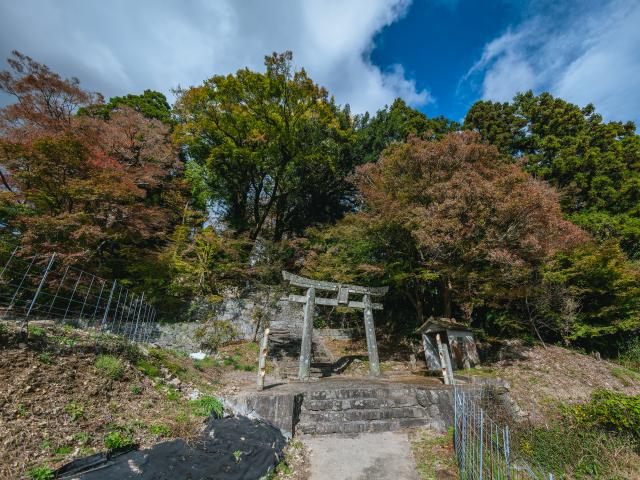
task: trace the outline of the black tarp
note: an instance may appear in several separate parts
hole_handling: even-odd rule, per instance
[[[100,454],[75,461],[58,470],[56,478],[86,480],[111,480],[116,479],[157,480],[257,480],[267,475],[282,458],[286,440],[278,429],[266,423],[240,416],[221,419],[210,419],[202,435],[196,440],[188,444],[180,439],[157,444],[148,449],[120,452],[113,455]]]

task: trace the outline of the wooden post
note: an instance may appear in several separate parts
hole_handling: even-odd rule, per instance
[[[304,308],[304,319],[301,346],[301,350],[299,366],[299,379],[304,380],[308,379],[310,375],[310,368],[312,351],[312,343],[313,321],[315,302],[315,287],[310,287],[307,289],[306,302]]]
[[[453,384],[453,375],[451,369],[451,364],[447,360],[448,355],[448,351],[445,350],[446,346],[442,343],[439,332],[436,335],[436,339],[440,361],[444,382],[447,385]]]
[[[266,372],[266,363],[268,347],[269,328],[265,328],[263,336],[261,343],[259,354],[258,376],[257,381],[257,388],[260,392],[264,387],[264,383]]]
[[[380,372],[378,352],[375,331],[371,298],[369,294],[363,295],[365,331],[366,335],[369,359],[370,373],[373,376],[379,376]]]

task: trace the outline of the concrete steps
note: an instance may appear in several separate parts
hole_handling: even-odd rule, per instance
[[[415,390],[410,388],[365,387],[367,388],[351,388],[311,391],[306,393],[301,406],[299,422],[296,427],[296,431],[306,434],[316,435],[338,433],[358,433],[392,431],[400,429],[431,424],[432,420],[431,415],[418,401]]]
[[[280,328],[271,332],[269,339],[269,355],[276,363],[279,376],[284,379],[294,379],[298,377],[299,365],[299,360],[301,345],[300,333]],[[314,338],[312,346],[312,358],[310,372],[310,378],[320,378],[330,376],[333,370],[333,364],[332,360],[325,349],[321,338]]]

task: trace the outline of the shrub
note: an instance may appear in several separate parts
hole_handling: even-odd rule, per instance
[[[116,357],[109,355],[101,355],[96,358],[95,364],[96,368],[104,372],[109,378],[113,379],[117,379],[121,378],[124,372],[124,369],[120,360]]]
[[[28,472],[28,476],[33,480],[49,480],[54,478],[54,474],[52,469],[47,466],[41,466],[32,469]]]
[[[223,413],[224,408],[221,402],[217,398],[210,396],[206,395],[194,400],[190,400],[189,404],[191,408],[194,415],[198,416],[207,417],[213,414],[217,417],[221,417]]]
[[[209,320],[195,331],[195,337],[200,340],[200,345],[204,350],[215,351],[224,344],[236,338],[237,332],[233,325],[229,321],[223,320]]]
[[[107,449],[112,450],[124,447],[132,444],[133,442],[131,438],[127,433],[119,431],[113,431],[106,435],[104,440],[104,444]]]
[[[640,396],[633,396],[606,390],[599,390],[594,393],[590,402],[585,404],[574,406],[572,410],[573,415],[577,422],[591,427],[597,427],[625,434],[630,434],[640,441]]]

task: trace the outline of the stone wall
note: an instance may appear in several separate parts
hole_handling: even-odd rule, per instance
[[[272,328],[288,329],[294,334],[300,335],[302,330],[303,314],[301,305],[292,303],[282,298],[282,294],[276,294],[264,292],[254,292],[249,294],[237,295],[229,294],[221,303],[204,307],[209,309],[208,316],[213,320],[230,322],[236,333],[232,340],[250,340],[254,337],[257,321],[261,321],[258,333],[260,339],[264,328],[267,324]],[[159,345],[193,352],[202,350],[195,331],[203,325],[197,322],[174,323],[158,324],[153,336],[153,342]]]

